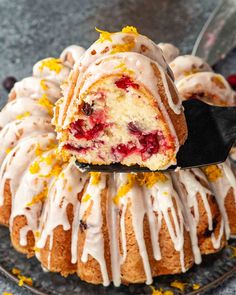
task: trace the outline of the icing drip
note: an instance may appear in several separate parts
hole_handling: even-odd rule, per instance
[[[182,206],[180,202],[179,198],[173,187],[170,176],[168,174],[164,174],[167,176],[168,180],[164,182],[159,182],[154,185],[150,190],[151,193],[149,197],[152,196],[153,198],[153,209],[157,214],[161,216],[161,220],[158,221],[162,223],[162,219],[164,219],[168,229],[168,231],[172,240],[175,250],[180,252],[180,260],[182,271],[184,272],[186,271],[184,263],[184,255],[183,251],[184,239],[184,234],[185,222],[183,217]],[[170,216],[172,217],[173,222],[172,224]],[[175,200],[175,205],[173,201],[173,200]],[[159,224],[159,228],[162,226]]]
[[[213,229],[213,221],[212,216],[211,209],[208,202],[208,196],[212,194],[210,190],[206,188],[197,180],[196,176],[197,176],[207,183],[206,179],[199,169],[193,169],[189,170],[181,170],[176,173],[172,173],[172,177],[180,197],[185,205],[186,214],[188,219],[190,230],[190,234],[195,261],[197,264],[201,263],[201,255],[200,250],[198,244],[197,227],[200,221],[199,217],[198,196],[200,196],[203,202],[206,211],[208,222],[208,229],[211,230]],[[219,246],[214,243],[215,240],[212,235],[212,240],[213,246]],[[221,242],[221,237],[219,239]]]
[[[172,96],[169,89],[167,81],[167,77],[165,73],[163,72],[165,71],[160,71],[161,73],[162,80],[164,85],[166,96],[167,94],[168,103],[170,107],[176,114],[180,114],[181,113],[182,105],[180,98],[178,98],[178,102],[176,105],[173,101]],[[175,87],[174,84],[173,87]],[[176,91],[177,93],[177,90]]]
[[[231,169],[229,161],[227,161],[223,163],[216,166],[222,171],[222,175],[221,175],[213,181],[210,181],[210,185],[215,194],[216,199],[221,212],[222,216],[224,220],[224,224],[225,228],[226,238],[229,239],[230,235],[230,231],[229,220],[227,212],[225,206],[225,199],[231,187],[232,188],[233,188],[235,203],[235,207],[236,205],[236,182],[235,177]]]
[[[106,175],[101,173],[101,181],[97,184],[92,184],[93,178],[91,177],[83,196],[81,205],[80,210],[80,215],[79,219],[83,220],[84,215],[87,210],[91,205],[91,210],[89,215],[86,220],[88,226],[86,232],[86,236],[83,251],[81,258],[81,262],[87,263],[90,254],[95,260],[96,259],[100,266],[101,271],[103,280],[103,285],[108,287],[109,283],[109,278],[105,259],[104,246],[104,241],[102,229],[103,221],[101,207],[101,192],[105,189],[106,183]],[[87,201],[83,202],[83,198],[88,194],[91,198]]]
[[[162,223],[164,219],[174,246],[175,250],[180,252],[180,262],[182,271],[186,271],[184,263],[184,254],[183,250],[184,238],[184,222],[181,204],[179,199],[172,185],[171,179],[169,175],[165,174],[166,178],[165,182],[158,181],[150,188],[146,187],[140,188],[137,183],[133,185],[127,193],[119,199],[119,205],[122,209],[121,221],[120,221],[123,256],[120,264],[124,263],[127,254],[126,245],[125,224],[124,220],[128,204],[131,204],[130,209],[132,213],[132,222],[137,243],[138,243],[140,254],[142,258],[146,277],[146,283],[149,284],[152,282],[152,278],[150,266],[146,247],[143,234],[143,226],[144,216],[147,215],[149,223],[153,253],[156,260],[160,260],[161,256],[160,247],[158,238]],[[127,174],[116,174],[116,182],[118,188],[128,182]],[[172,225],[170,216],[172,217],[173,223]],[[175,199],[175,204],[174,206],[173,199]]]
[[[152,281],[151,269],[149,262],[148,255],[143,234],[143,224],[144,218],[146,211],[144,200],[142,197],[142,192],[136,183],[134,184],[130,190],[122,197],[120,199],[120,206],[122,206],[122,213],[120,225],[121,229],[122,247],[123,256],[121,262],[124,263],[126,258],[127,253],[126,246],[125,221],[125,217],[127,208],[129,207],[131,211],[133,228],[138,245],[140,254],[142,258],[144,269],[146,276],[146,283],[151,285]],[[128,180],[126,174],[121,173],[116,176],[117,187],[120,187],[126,184]]]
[[[75,165],[72,160],[63,170],[59,176],[52,183],[49,188],[48,195],[41,218],[40,222],[39,231],[41,234],[39,238],[36,243],[36,247],[40,249],[44,248],[47,240],[49,236],[50,243],[48,259],[48,268],[50,269],[51,252],[53,244],[54,231],[57,227],[61,225],[64,231],[71,229],[72,230],[71,243],[71,262],[76,264],[77,260],[77,253],[78,235],[79,223],[78,212],[80,207],[80,203],[78,199],[78,195],[83,189],[87,178],[87,174],[83,174],[79,172]],[[67,215],[67,208],[69,204],[73,204],[73,214],[74,218],[71,226]]]
[[[38,143],[43,150],[48,146],[49,142],[55,141],[55,135],[52,133],[47,133],[45,134],[40,134],[34,137],[28,138],[21,142],[8,154],[4,160],[0,170],[0,205],[2,206],[4,202],[4,189],[6,181],[9,180],[10,182],[10,191],[12,198],[14,198],[17,190],[21,182],[24,171],[25,171],[35,157],[35,151]]]
[[[221,240],[224,233],[224,222],[223,217],[221,220],[220,229],[217,239],[215,236],[214,231],[211,236],[213,246],[215,249],[219,249],[221,245]]]
[[[108,197],[107,200],[107,214],[106,212],[107,218],[108,227],[110,242],[111,264],[112,276],[112,280],[115,286],[120,286],[121,282],[120,265],[125,261],[124,254],[123,256],[123,260],[121,260],[121,258],[119,254],[119,239],[117,233],[117,228],[118,224],[117,223],[119,211],[112,198]],[[108,196],[112,196],[116,195],[116,185],[115,178],[116,178],[115,174],[113,174],[109,176],[108,185]],[[122,221],[124,224],[124,216],[122,211],[121,223]],[[125,240],[125,233],[123,233],[122,236],[122,241]],[[126,253],[126,246],[125,249],[123,247],[123,254]]]
[[[27,225],[20,230],[20,245],[26,246],[27,242],[26,238],[29,231],[35,232],[38,227],[38,221],[40,216],[43,203],[47,195],[47,189],[48,185],[51,181],[54,176],[49,174],[52,172],[53,167],[56,163],[55,158],[55,150],[50,151],[46,152],[41,156],[35,158],[35,163],[39,163],[37,172],[29,168],[24,172],[17,190],[15,196],[12,197],[12,210],[10,220],[10,231],[12,231],[12,227],[16,216],[25,216],[27,221]],[[42,161],[43,157],[53,159],[49,163]]]
[[[145,213],[146,215],[146,210],[144,200],[142,197],[142,192],[137,185],[134,185],[134,186],[127,195],[128,199],[130,197],[132,198],[131,205],[132,219],[132,223],[137,242],[139,247],[140,255],[141,255],[146,276],[146,284],[151,284],[153,280],[152,279],[151,267],[150,266],[149,260],[144,238],[143,224]]]

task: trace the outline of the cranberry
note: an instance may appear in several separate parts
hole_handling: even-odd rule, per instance
[[[115,85],[119,88],[123,89],[127,91],[127,88],[132,87],[135,89],[139,89],[139,85],[133,82],[130,77],[126,76],[123,75],[120,79],[115,82]]]
[[[89,116],[93,113],[93,109],[91,105],[90,104],[85,102],[82,108],[83,113],[87,116]]]
[[[84,120],[79,119],[79,120],[70,124],[70,132],[78,139],[84,138],[88,140],[90,140],[98,136],[98,135],[106,126],[105,124],[99,123],[94,125],[91,129],[87,130],[84,129]]]
[[[233,74],[229,76],[228,75],[227,80],[233,89],[236,90],[236,74]]]
[[[142,136],[139,140],[140,143],[143,147],[141,151],[142,154],[148,154],[150,156],[157,153],[159,150],[159,143],[158,139],[157,132],[153,133],[150,133]]]
[[[140,129],[136,126],[134,122],[130,122],[129,124],[128,122],[128,128],[131,134],[140,136],[142,133]]]
[[[63,147],[64,149],[77,152],[80,153],[86,153],[86,151],[90,148],[86,147],[76,147],[71,144],[67,143],[69,144],[65,144]]]
[[[88,130],[85,134],[85,138],[88,140],[90,140],[98,136],[99,133],[103,130],[104,130],[105,126],[105,124],[99,123],[95,125],[92,129]]]
[[[115,147],[116,148],[112,148],[112,153],[116,154],[118,153],[122,155],[124,157],[128,156],[129,155],[137,150],[135,145],[131,142],[132,141],[128,142],[128,144],[120,144]]]
[[[85,133],[82,126],[83,126],[83,123],[84,121],[80,119],[76,121],[71,123],[70,126],[70,130],[72,134],[78,138],[80,138],[84,137]]]
[[[89,121],[92,126],[95,124],[96,124],[100,123],[105,122],[106,118],[106,116],[104,110],[97,110],[93,112],[92,116],[89,117]]]
[[[15,77],[11,76],[6,77],[3,81],[2,84],[6,91],[7,90],[9,92],[10,92],[14,85],[17,81]]]

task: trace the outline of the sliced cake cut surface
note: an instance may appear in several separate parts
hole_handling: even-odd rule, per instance
[[[108,165],[114,163],[119,163],[129,166],[137,164],[152,170],[159,170],[164,169],[176,163],[176,155],[180,147],[184,142],[187,136],[187,128],[180,101],[172,80],[165,67],[156,62],[162,58],[156,58],[156,61],[140,53],[128,51],[119,53],[108,54],[93,61],[82,73],[79,69],[83,66],[75,66],[64,89],[64,96],[56,105],[54,122],[57,128],[60,148],[68,151],[75,156],[79,162],[94,164]],[[59,124],[61,116],[65,118],[64,123]],[[134,39],[136,34],[130,33]]]

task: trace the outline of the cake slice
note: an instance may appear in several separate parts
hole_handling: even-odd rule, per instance
[[[185,120],[179,99],[171,79],[159,64],[141,54],[132,52],[114,54],[101,58],[88,67],[74,92],[73,109],[69,124],[63,129],[58,128],[58,137],[61,142],[61,147],[77,157],[79,162],[99,164],[121,163],[128,166],[136,164],[147,167],[152,170],[164,169],[171,165],[176,163],[176,155],[180,145],[184,143],[187,133]],[[70,75],[75,78],[74,84],[76,84],[76,75]]]

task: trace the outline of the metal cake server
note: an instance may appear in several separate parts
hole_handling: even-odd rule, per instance
[[[177,155],[177,165],[169,167],[167,170],[173,170],[178,167],[185,168],[190,168],[203,166],[215,163],[219,163],[225,161],[232,146],[236,138],[236,107],[224,107],[212,106],[195,99],[183,101],[188,129],[188,138],[184,145],[180,149]],[[110,172],[150,172],[149,168],[144,168],[137,165],[133,166],[127,166],[119,164],[105,165],[90,165],[77,162],[78,167],[83,170],[89,171]]]
[[[178,167],[183,168],[190,168],[203,166],[215,163],[219,163],[225,161],[232,146],[236,139],[236,107],[221,107],[211,106],[197,100],[190,100],[183,102],[188,128],[188,138],[186,142],[180,149],[177,155],[177,165],[169,167],[167,170],[173,170]],[[221,0],[211,14],[202,29],[197,39],[193,48],[192,54],[200,57],[206,60],[210,65],[214,65],[220,59],[226,56],[236,45],[236,0]],[[77,162],[77,166],[81,169],[87,171],[110,172],[150,172],[149,168],[144,168],[137,165],[133,166],[127,166],[119,164],[105,165],[94,165],[81,163]]]
[[[201,31],[193,47],[192,54],[200,57],[207,61],[210,65],[214,65],[221,59],[225,57],[236,45],[236,0],[220,0],[218,4],[213,11],[206,22]]]

